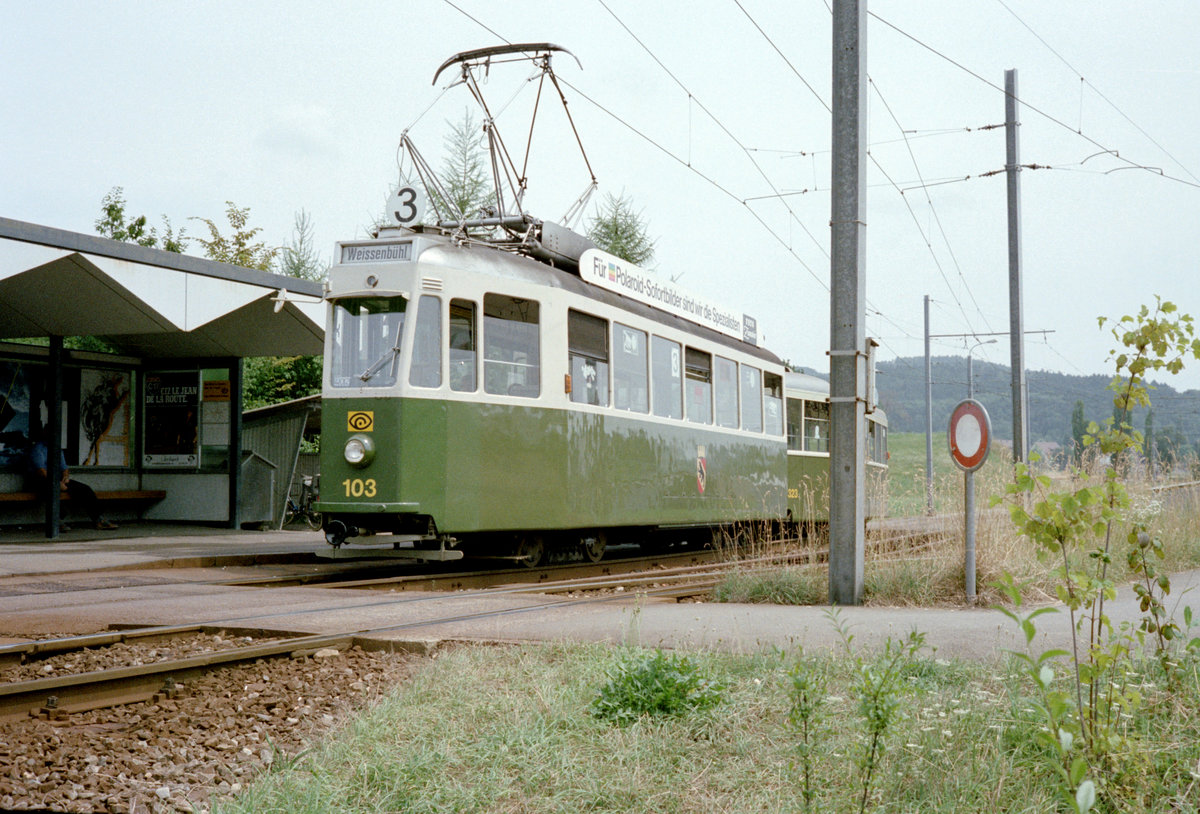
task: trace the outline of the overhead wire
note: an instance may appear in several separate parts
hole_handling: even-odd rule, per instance
[[[598,109],[667,156],[695,174],[723,194],[742,205],[763,228],[776,239],[825,290],[829,290],[828,283],[819,276],[813,268],[800,257],[789,243],[740,197],[714,179],[694,167],[689,161],[682,158],[645,133],[640,130],[568,81],[560,77],[559,82],[579,95]],[[448,5],[494,36],[506,43],[511,44],[509,40],[450,0],[442,0]],[[674,75],[667,71],[674,79]]]
[[[902,130],[902,138],[886,139],[867,143],[868,150],[876,147],[905,142],[911,140],[963,134],[1000,128],[1003,124],[974,127],[942,128],[926,130]],[[817,155],[823,155],[832,153],[832,149],[815,150],[808,151],[777,148],[749,148],[751,151],[777,153],[786,158],[795,157],[807,157]]]
[[[783,51],[750,13],[746,9],[739,0],[732,0],[751,24],[766,41],[792,72],[827,111],[832,115],[832,108],[800,72]],[[868,298],[866,302],[871,311],[899,328],[897,324],[887,318],[883,311],[877,308]],[[872,155],[871,159],[874,164],[882,170],[877,160]],[[900,327],[900,330],[915,339],[916,338]],[[814,156],[817,153],[809,153]],[[887,178],[887,172],[883,173]],[[910,214],[912,211],[909,206]]]
[[[813,268],[800,257],[785,239],[737,195],[714,179],[692,166],[684,159],[600,103],[576,86],[560,77],[559,82],[579,95],[583,99],[670,158],[696,175],[721,193],[743,206],[776,240],[786,250],[793,256],[818,284],[828,291],[829,284],[819,276]]]
[[[1128,165],[1128,169],[1140,169],[1190,187],[1200,188],[1200,182],[1195,182],[1172,175],[1159,168],[1139,163],[1120,155],[1119,151],[1111,148],[1078,129],[1073,128],[1068,124],[1037,106],[1022,98],[1019,103],[1027,109],[1083,139]],[[995,83],[987,79],[941,51],[909,33],[872,11],[867,11],[868,15],[907,39],[918,45],[981,82],[1007,96],[1007,91]]]
[[[714,114],[689,89],[613,11],[603,0],[597,1],[680,88],[689,99],[689,119],[692,104],[699,107],[742,151],[773,191],[773,195],[742,198],[710,176],[697,169],[689,160],[678,155],[568,81],[560,79],[562,83],[594,106],[671,159],[688,169],[724,195],[742,204],[767,232],[776,239],[827,292],[830,286],[795,251],[791,244],[773,228],[749,205],[750,201],[773,197],[782,199],[787,193],[780,192],[763,168],[753,157],[754,149],[748,147]],[[831,111],[830,106],[796,68],[739,1],[733,1],[809,91],[827,111]],[[494,30],[449,0],[443,1],[501,40],[510,42]],[[915,335],[872,305],[873,314],[888,322],[908,338],[917,339]],[[804,223],[785,205],[791,220],[795,221],[827,257],[828,253]],[[967,179],[945,179],[938,183],[951,183]],[[897,186],[889,176],[889,185]],[[913,189],[925,186],[923,179],[921,183]]]
[[[1173,161],[1181,169],[1195,180],[1200,181],[1191,171],[1168,150],[1124,112],[1091,82],[1060,53],[1053,47],[1003,0],[996,1],[1073,73],[1078,77],[1081,83],[1081,98],[1080,131],[1082,127],[1082,86],[1086,84],[1115,111],[1139,132]]]
[[[763,169],[749,153],[756,151],[746,146],[710,111],[695,96],[678,78],[607,5],[603,0],[597,0],[600,4],[677,84],[688,95],[689,107],[693,102],[721,128],[747,156],[758,171],[771,187],[773,191],[772,196],[758,196],[741,200],[745,204],[752,200],[760,200],[770,197],[783,198],[786,193],[780,193]],[[832,112],[829,105],[795,67],[781,50],[738,0],[733,1],[755,28],[768,42],[802,83],[807,88],[826,110]],[[917,337],[892,320],[882,311],[872,306],[873,313],[891,324],[909,338],[916,339]],[[815,242],[815,237],[797,217],[790,207],[786,207],[791,218],[796,221]],[[754,213],[765,228],[783,242],[779,237],[758,215]],[[899,353],[881,340],[881,344],[899,358]],[[828,292],[829,286],[818,277],[818,281]],[[810,268],[801,261],[807,270],[816,277]],[[822,252],[827,255],[822,246]],[[807,190],[797,194],[804,194]]]
[[[504,37],[494,30],[450,0],[443,0],[443,2],[450,6],[485,30],[505,43],[511,45],[511,41]]]
[[[694,103],[702,111],[738,146],[763,179],[774,192],[778,193],[776,186],[743,142],[697,97],[691,91],[625,23],[608,5],[604,0],[596,0],[625,31],[678,86],[687,96],[690,104]],[[829,256],[823,245],[791,209],[785,204],[789,217],[795,221],[824,255]]]
[[[981,309],[962,271],[940,218],[926,187],[922,186],[928,205],[960,279],[977,312],[990,332],[991,326]],[[938,270],[958,305],[968,327],[974,330],[964,308],[939,261],[930,241],[920,224],[902,189],[896,184],[896,189],[905,200],[906,204]],[[868,76],[868,81],[898,129],[904,134],[904,129],[892,108],[873,79]],[[905,137],[905,145],[918,177],[924,186],[923,175],[911,145]],[[877,160],[872,155],[872,160],[879,169],[883,171]]]
[[[787,57],[766,32],[748,12],[739,0],[732,0],[738,7],[751,23],[801,82],[827,111],[832,114],[832,108],[795,67]]]
[[[867,184],[868,189],[888,188],[893,190],[899,184],[902,192],[960,183],[986,177],[992,173],[979,173],[981,174],[932,179],[921,182],[903,181]],[[753,196],[741,200],[747,201],[766,200],[781,197],[791,197],[817,193],[830,193],[832,188],[817,186],[795,190],[789,190],[777,194]],[[1055,167],[1046,167],[1051,170]]]
[[[804,260],[797,255],[788,242],[774,229],[768,224],[748,205],[748,201],[772,197],[782,197],[786,195],[804,194],[817,191],[817,189],[805,190],[792,193],[781,193],[776,190],[775,195],[771,196],[758,196],[754,198],[742,198],[715,180],[696,169],[689,160],[683,159],[616,114],[609,110],[576,87],[564,81],[563,84],[578,93],[600,110],[646,141],[672,159],[693,172],[720,192],[730,198],[740,203],[748,209],[756,220],[783,246],[787,249],[815,280],[828,291],[828,286]],[[1138,169],[1151,172],[1167,179],[1190,186],[1200,187],[1200,183],[1193,183],[1169,174],[1160,168],[1152,167],[1135,162],[1120,155],[1119,151],[1109,148],[1097,140],[1082,132],[1082,127],[1074,129],[1056,117],[1027,102],[1023,99],[1021,103],[1035,113],[1065,129],[1069,130],[1100,149],[1104,153],[1112,155],[1127,165],[1118,169]],[[873,12],[867,12],[875,19],[976,79],[993,88],[1004,92],[1002,88],[971,70],[940,51],[901,29]],[[747,156],[771,186],[775,189],[772,183],[763,170],[748,154],[755,152],[771,152],[761,148],[750,148],[746,146],[730,133],[712,113],[705,108],[653,54],[643,44],[643,47],[680,86],[689,97],[689,119],[691,106],[694,102],[727,133]],[[786,57],[774,42],[750,15],[738,0],[734,0],[736,5],[785,62],[789,68],[821,104],[829,111],[829,106],[820,95]],[[1085,83],[1092,87],[1099,96],[1181,168],[1186,173],[1194,179],[1195,175],[1156,140],[1123,112],[1097,88],[1080,75],[1081,82]],[[889,185],[897,188],[902,194],[906,191],[912,189],[926,189],[930,187],[944,184],[959,183],[974,178],[985,177],[989,174],[982,174],[960,178],[937,179],[927,181],[921,177],[918,168],[918,175],[921,182],[917,185],[900,187],[891,177],[884,173],[888,177]],[[507,43],[510,41],[450,0],[444,0],[445,3],[497,38]],[[1074,72],[1079,75],[1078,71],[1018,16],[1002,0],[998,0],[1009,12],[1050,50]],[[1077,167],[1042,165],[1032,165],[1031,168],[1058,169],[1056,170],[1107,174],[1116,170],[1100,171],[1087,170],[1080,167],[1089,159],[1084,158]],[[963,129],[956,128],[926,133],[901,131],[905,138],[894,140],[908,142],[909,138],[920,138],[959,132]],[[878,309],[873,309],[874,315],[891,324],[905,336],[911,339],[918,339],[913,333]],[[1043,341],[1047,348],[1082,375],[1087,376],[1072,362],[1047,341],[1043,337]],[[791,216],[803,227],[810,238],[817,242],[812,234],[789,209]],[[818,153],[812,152],[798,151],[797,156],[812,156]],[[876,91],[885,107],[889,107],[876,86]],[[993,129],[999,125],[991,125],[978,129]],[[897,360],[904,360],[901,356],[893,350]],[[875,161],[877,167],[882,171],[882,167]],[[969,132],[972,128],[962,128]],[[775,152],[795,152],[779,150]],[[964,310],[959,302],[960,311]],[[421,116],[425,115],[424,111]]]
[[[560,81],[591,104],[671,159],[692,172],[725,196],[743,205],[768,233],[795,258],[808,273],[827,291],[829,285],[795,251],[789,242],[749,206],[749,202],[773,197],[781,199],[789,195],[802,194],[813,190],[786,193],[780,192],[763,168],[753,157],[752,152],[766,151],[748,147],[715,115],[689,89],[662,61],[612,10],[603,0],[597,1],[687,96],[689,101],[689,117],[692,104],[699,107],[740,149],[773,191],[773,195],[742,198],[712,177],[697,169],[688,158],[683,158],[566,80]],[[738,0],[733,0],[739,9],[782,59],[791,71],[826,110],[831,110],[830,106],[796,68],[778,46]],[[938,179],[927,183],[918,169],[919,184],[900,186],[880,165],[872,155],[872,160],[888,180],[888,184],[903,195],[906,190],[925,189],[932,186],[965,181],[972,177]],[[937,259],[930,242],[909,202],[905,199],[905,204],[918,228],[964,318],[970,325],[970,320]],[[510,41],[450,0],[444,2],[505,43]],[[872,305],[872,314],[889,323],[907,337],[914,339],[919,338]],[[800,225],[811,240],[828,256],[824,248],[812,233],[790,208],[785,205],[790,218]],[[926,134],[915,131],[914,137],[971,131],[971,128],[949,128]],[[904,138],[898,140],[907,142],[910,136],[892,116]],[[949,244],[939,218],[939,228]],[[974,307],[986,321],[976,302]],[[989,129],[996,126],[992,125],[978,129]]]

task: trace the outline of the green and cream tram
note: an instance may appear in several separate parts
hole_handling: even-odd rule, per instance
[[[743,521],[783,519],[787,508],[788,467],[783,364],[753,341],[753,321],[680,295],[664,282],[594,248],[564,268],[514,252],[449,238],[438,232],[391,227],[374,240],[341,243],[330,275],[322,418],[322,500],[326,538],[336,550],[347,542],[394,549],[400,555],[452,560],[466,550],[539,562],[547,551],[577,549],[597,560],[608,542],[670,539],[691,530]]]

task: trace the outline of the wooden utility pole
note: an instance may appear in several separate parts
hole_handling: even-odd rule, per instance
[[[866,397],[865,296],[865,132],[867,92],[866,45],[866,0],[833,0],[832,206],[830,392],[831,396],[829,601],[837,606],[861,604],[863,588]]]

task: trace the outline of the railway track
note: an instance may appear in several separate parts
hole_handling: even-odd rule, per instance
[[[213,670],[233,665],[280,657],[298,658],[328,650],[341,651],[356,647],[363,650],[408,649],[405,642],[379,637],[400,631],[542,610],[560,605],[624,599],[622,595],[581,599],[557,599],[526,606],[463,613],[457,612],[414,621],[334,634],[300,635],[220,649],[178,659],[0,684],[0,722],[36,717],[56,719],[72,714],[106,707],[174,697],[184,683]],[[228,626],[212,625],[138,629],[120,634],[101,634],[0,647],[0,659],[33,658],[64,654],[135,638],[164,638],[209,630],[229,631]],[[312,613],[311,609],[294,613]]]
[[[246,642],[182,657],[63,675],[52,675],[0,684],[0,722],[35,716],[57,719],[81,711],[175,696],[182,685],[210,671],[264,659],[304,657],[324,650],[341,651],[356,647],[364,650],[404,648],[404,643],[385,637],[402,631],[572,605],[625,600],[632,596],[678,600],[707,596],[725,575],[735,570],[755,570],[790,565],[816,565],[827,559],[827,549],[797,548],[794,541],[775,541],[759,545],[757,555],[731,558],[727,553],[705,549],[644,557],[613,558],[600,563],[456,573],[414,574],[361,578],[358,571],[342,569],[211,581],[215,584],[251,587],[310,585],[329,588],[383,590],[410,594],[401,599],[392,598],[350,606],[337,605],[337,611],[445,599],[448,592],[457,598],[536,593],[548,599],[521,607],[437,614],[414,621],[329,634],[309,635],[277,632],[261,626],[269,620],[314,612],[312,607],[215,620],[202,625],[158,626],[0,646],[0,670],[15,664],[42,662],[65,654],[135,642],[154,642],[203,633],[246,638]],[[874,557],[911,556],[933,545],[948,532],[920,525],[917,530],[901,529],[872,535],[870,547]]]
[[[688,565],[702,565],[728,561],[747,562],[743,553],[709,548],[686,548],[669,553],[639,555],[635,546],[617,550],[598,563],[576,562],[529,568],[478,569],[470,571],[441,570],[431,575],[428,568],[408,568],[396,575],[360,577],[357,571],[326,571],[319,569],[303,573],[274,575],[267,577],[238,577],[219,584],[253,587],[288,587],[298,585],[315,585],[337,588],[397,591],[448,591],[477,590],[516,584],[543,586],[567,580],[600,577],[618,578],[622,575],[662,570],[667,571]],[[867,553],[885,557],[892,549],[914,553],[935,544],[953,533],[945,518],[922,518],[907,519],[877,528],[867,536]],[[825,562],[828,549],[801,548],[793,538],[760,543],[758,549],[773,551],[790,547],[797,552],[763,560],[763,564],[794,561]]]
[[[0,685],[0,722],[35,716],[55,718],[102,707],[173,697],[182,685],[207,672],[232,665],[279,657],[298,658],[325,650],[340,651],[355,647],[365,650],[404,647],[403,643],[382,636],[398,632],[563,606],[625,600],[632,596],[676,599],[707,595],[729,571],[820,563],[826,556],[825,550],[798,550],[776,543],[757,556],[729,560],[710,550],[575,566],[559,566],[543,569],[416,577],[410,574],[393,577],[345,580],[326,584],[333,587],[421,591],[424,595],[360,604],[364,607],[444,599],[448,590],[456,597],[534,593],[554,598],[521,607],[440,614],[409,622],[330,634],[304,635],[275,633],[252,624],[295,614],[312,614],[313,608],[217,620],[203,625],[152,627],[0,647],[0,666],[39,661],[73,652],[135,641],[150,642],[203,632],[256,637],[251,642],[179,658],[94,671],[18,681]],[[873,541],[881,556],[895,555],[899,543],[906,543],[901,554],[913,554],[913,536],[891,535]],[[262,586],[273,581],[239,581],[235,584]],[[284,584],[298,584],[294,575],[277,578]],[[932,545],[927,535],[922,535],[921,547]]]

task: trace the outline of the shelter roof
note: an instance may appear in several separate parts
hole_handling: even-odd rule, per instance
[[[322,400],[320,393],[304,397],[261,407],[249,409],[243,412],[243,421],[245,426],[251,426],[272,421],[282,417],[298,413],[306,414],[305,434],[320,432]]]
[[[146,358],[195,358],[279,355],[313,355],[321,353],[324,333],[323,286],[314,282],[0,217],[0,339],[54,336],[98,336],[128,355]]]

